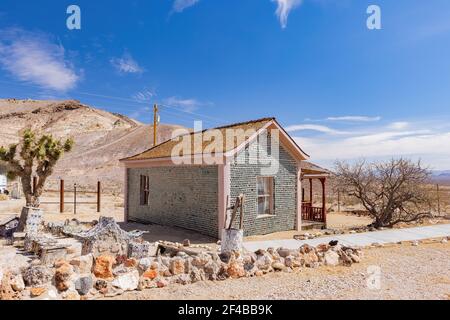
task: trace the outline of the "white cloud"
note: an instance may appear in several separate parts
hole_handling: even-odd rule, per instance
[[[75,87],[80,78],[76,73],[72,64],[66,59],[64,46],[53,43],[48,35],[42,33],[30,32],[17,28],[0,31],[0,64],[2,68],[10,73],[18,80],[32,83],[47,89],[58,91],[66,91]]]
[[[390,124],[389,127],[390,128],[394,130],[401,130],[406,129],[409,125],[409,123],[407,122],[394,122]]]
[[[126,52],[122,57],[118,58],[111,58],[110,62],[116,69],[118,71],[121,73],[143,73],[144,70],[139,65],[133,58],[130,54]]]
[[[327,127],[328,126],[318,125],[307,124],[304,124],[300,125],[294,125],[286,127],[286,131],[291,132],[304,131],[309,130],[324,133],[336,135],[334,134],[348,134],[348,132],[342,131],[341,131]]]
[[[152,90],[146,88],[141,91],[138,92],[132,96],[133,99],[139,102],[148,102],[157,95],[155,91],[156,90]]]
[[[307,153],[311,155],[311,161],[327,166],[332,166],[336,159],[351,161],[360,158],[374,159],[376,160],[402,156],[411,158],[415,160],[422,159],[425,164],[438,169],[450,169],[450,163],[450,128],[437,131],[432,131],[427,128],[422,130],[422,126],[412,123],[408,123],[408,127],[415,127],[415,130],[402,130],[403,126],[398,125],[396,130],[386,131],[386,127],[372,128],[371,131],[364,134],[355,133],[350,136],[342,137],[336,136],[331,133],[325,136],[305,137],[298,136],[294,138],[297,142]]]
[[[166,104],[170,106],[173,106],[182,108],[186,111],[191,112],[197,109],[202,106],[209,106],[213,104],[210,102],[203,102],[196,99],[191,98],[189,99],[184,99],[173,96],[168,98],[164,100],[164,104]]]
[[[331,121],[340,121],[359,122],[373,122],[380,121],[381,119],[381,117],[377,116],[378,117],[359,116],[341,116],[337,117],[330,117],[326,118],[326,120]]]
[[[272,1],[277,3],[277,7],[276,14],[280,22],[282,28],[286,28],[287,26],[288,17],[291,11],[302,4],[302,0],[272,0]]]
[[[179,13],[192,6],[193,6],[199,2],[199,0],[175,0],[172,7],[172,11],[175,12]]]

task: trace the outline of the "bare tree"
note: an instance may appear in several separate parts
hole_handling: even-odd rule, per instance
[[[411,222],[427,216],[431,216],[431,198],[430,193],[427,187],[431,173],[425,168],[423,168],[420,162],[414,163],[406,159],[401,158],[379,163],[367,163],[364,159],[352,165],[345,162],[336,162],[336,173],[339,183],[348,194],[355,197],[360,200],[362,204],[374,219],[373,227],[391,227],[401,222]]]
[[[45,183],[47,179],[53,172],[54,167],[64,152],[68,152],[72,149],[73,143],[73,139],[68,139],[63,142],[59,140],[55,140],[51,135],[44,135],[39,138],[30,130],[26,130],[23,135],[20,145],[16,144],[11,145],[8,149],[0,146],[0,164],[6,166],[9,178],[20,177],[24,194],[26,198],[26,205],[30,207],[39,207],[40,203],[39,199],[43,192]],[[36,188],[32,187],[33,173],[38,177]],[[20,147],[20,159],[17,159],[18,147]]]

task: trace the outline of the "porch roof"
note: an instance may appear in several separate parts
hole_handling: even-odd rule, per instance
[[[310,162],[306,161],[302,161],[300,165],[303,179],[304,178],[325,178],[330,176],[331,173],[332,172],[328,170]]]

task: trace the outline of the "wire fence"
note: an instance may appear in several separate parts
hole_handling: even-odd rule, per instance
[[[41,204],[48,205],[59,205],[59,213],[64,213],[66,209],[66,204],[73,206],[73,213],[77,214],[77,206],[82,205],[95,205],[98,213],[101,212],[102,186],[100,181],[97,182],[95,190],[94,188],[81,187],[76,183],[70,184],[66,184],[65,180],[62,179],[58,181],[59,183],[59,188],[54,188],[54,183],[50,184],[52,187],[45,190],[43,198],[58,199],[55,201],[42,201]],[[36,176],[33,180],[33,190],[35,190],[37,182]],[[96,201],[90,201],[93,197]]]

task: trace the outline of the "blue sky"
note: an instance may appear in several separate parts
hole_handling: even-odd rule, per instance
[[[275,115],[310,155],[313,161],[330,166],[336,158],[351,159],[362,157],[381,159],[403,155],[416,159],[420,158],[434,169],[450,169],[450,2],[446,0],[419,1],[415,0],[381,1],[377,0],[192,0],[88,1],[18,1],[3,0],[0,4],[0,98],[76,99],[93,106],[128,115],[144,122],[150,122],[149,106],[155,102],[161,103],[161,121],[193,127],[193,120],[203,120],[205,127]],[[381,7],[382,30],[369,30],[366,26],[367,8],[371,3]],[[68,30],[66,26],[66,9],[71,3],[81,7],[81,30]]]

